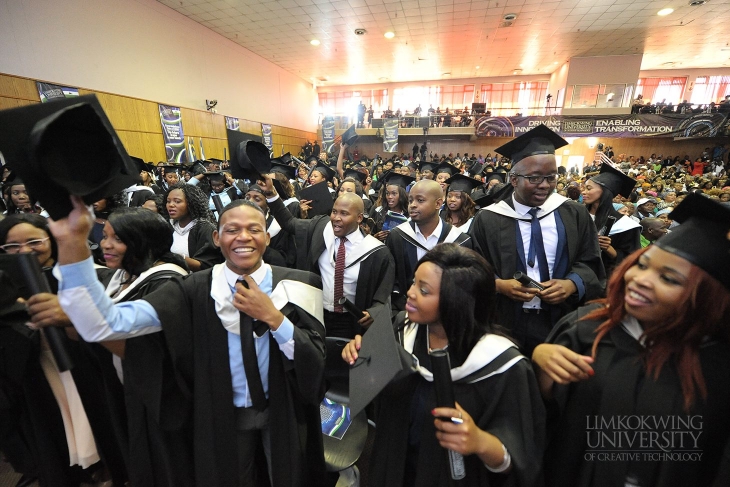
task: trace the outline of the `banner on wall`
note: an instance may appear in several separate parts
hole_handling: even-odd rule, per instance
[[[189,161],[194,161],[198,160],[195,149],[194,140],[192,137],[188,137],[188,157]]]
[[[322,126],[322,150],[326,153],[331,153],[334,146],[335,134],[335,121],[324,119]]]
[[[697,114],[644,114],[593,116],[552,116],[504,117],[481,117],[475,121],[476,137],[516,137],[542,123],[563,137],[590,137],[617,138],[644,137],[712,137],[724,134],[728,119],[728,113],[701,113]]]
[[[200,152],[200,159],[202,160],[206,160],[205,154],[204,151],[202,138],[199,138]]]
[[[262,131],[262,142],[269,150],[271,153],[273,150],[273,142],[272,129],[271,124],[267,124],[261,123]]]
[[[66,87],[48,83],[36,82],[39,95],[42,103],[55,99],[64,98],[78,97],[79,93],[77,88]]]
[[[240,127],[239,119],[238,118],[225,116],[225,120],[226,126],[227,129],[232,130],[238,131]]]
[[[383,142],[383,151],[388,152],[398,152],[398,131],[399,121],[396,119],[391,120],[389,119],[384,121],[383,127],[384,131]]]
[[[165,145],[166,157],[167,162],[181,163],[188,162],[182,123],[181,111],[179,107],[174,107],[160,104],[159,107],[160,118]]]

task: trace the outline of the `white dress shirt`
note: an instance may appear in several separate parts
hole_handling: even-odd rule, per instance
[[[425,237],[421,231],[417,223],[415,225],[415,229],[416,241],[429,250],[433,249],[438,244],[438,240],[443,230],[443,222],[440,217],[438,224],[429,237]],[[424,257],[427,251],[417,246],[417,257],[419,261]]]
[[[345,269],[343,283],[343,295],[354,304],[360,267],[360,262],[348,267],[355,259],[354,249],[364,241],[364,235],[360,232],[359,227],[356,230],[346,236],[347,240],[345,243]],[[336,260],[336,253],[340,243],[340,238],[337,236],[331,246],[323,251],[318,260],[323,287],[323,301],[324,309],[331,312],[334,311],[334,276]]]

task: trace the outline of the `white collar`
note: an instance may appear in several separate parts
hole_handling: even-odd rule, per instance
[[[173,271],[178,273],[182,276],[189,274],[185,270],[175,264],[169,263],[165,263],[157,266],[154,266],[143,272],[126,288],[116,295],[122,284],[122,278],[126,276],[126,272],[122,270],[118,270],[113,274],[112,278],[108,284],[106,290],[106,294],[111,297],[115,303],[120,301],[139,286],[148,277],[162,271]]]
[[[521,216],[525,217],[529,215],[529,212],[535,207],[531,207],[523,204],[517,201],[515,197],[514,192],[512,195],[512,199],[515,211]],[[540,208],[541,210],[541,207],[537,207]]]
[[[484,209],[516,220],[530,221],[532,217],[526,214],[521,214],[507,204],[507,202],[503,200],[484,208]],[[538,218],[541,218],[546,215],[553,212],[569,199],[562,196],[556,193],[552,193],[540,207],[540,210],[537,214]],[[520,205],[524,208],[532,209],[531,208],[524,205]],[[513,198],[516,204],[518,204]]]
[[[270,266],[262,261],[261,265],[257,270],[250,274],[250,276],[259,287],[266,276],[268,271],[270,270]],[[225,277],[227,282],[231,288],[235,288],[235,284],[240,280],[241,276],[232,271],[227,265],[223,265]]]
[[[437,225],[429,237],[426,237],[420,230],[418,223],[415,223],[415,234],[420,235],[426,240],[431,237],[435,235],[438,238],[441,234],[443,230],[443,221],[440,217]]]
[[[645,338],[642,336],[644,332],[643,328],[636,318],[627,314],[621,320],[622,328],[633,338],[637,341],[643,346],[645,346],[644,342]]]

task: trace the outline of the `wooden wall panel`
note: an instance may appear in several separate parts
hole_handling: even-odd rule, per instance
[[[120,95],[79,88],[79,95],[95,94],[99,100],[128,153],[152,162],[164,161],[165,157],[164,140],[159,115],[158,103]],[[228,149],[224,115],[215,114],[207,111],[181,107],[184,133],[186,137],[193,137],[196,153],[200,156],[200,141],[202,141],[206,157],[224,159],[224,149]],[[40,102],[35,80],[0,74],[0,110],[12,108]],[[287,152],[298,155],[306,140],[314,141],[315,133],[272,125],[274,152],[277,156]],[[261,134],[261,122],[239,118],[241,131],[253,134]]]

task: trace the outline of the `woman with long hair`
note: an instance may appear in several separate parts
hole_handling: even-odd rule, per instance
[[[8,456],[15,469],[29,478],[37,478],[41,485],[77,486],[82,482],[112,479],[121,486],[127,479],[122,385],[117,377],[111,353],[98,345],[80,341],[71,327],[62,341],[74,364],[70,371],[60,371],[44,334],[6,326],[4,319],[0,328],[0,341],[3,345],[0,363],[0,389],[10,401],[0,407],[0,447]],[[60,306],[56,294],[59,284],[51,272],[58,255],[56,242],[51,233],[46,218],[32,213],[11,214],[0,222],[0,250],[7,254],[34,253],[52,292],[36,294],[21,305],[23,322],[32,328],[49,325],[70,328],[71,322]]]
[[[374,205],[370,216],[372,217],[375,223],[375,227],[373,230],[373,236],[379,240],[385,241],[389,233],[390,229],[388,218],[388,213],[391,212],[402,216],[405,222],[408,211],[408,194],[406,189],[409,184],[414,181],[414,178],[398,174],[393,171],[389,171],[382,179],[383,183],[381,187],[379,198]]]
[[[214,245],[212,235],[215,230],[215,220],[209,209],[208,198],[202,191],[195,186],[184,183],[179,183],[170,187],[165,196],[166,212],[174,229],[172,251],[184,257],[187,266],[193,272],[211,267],[223,260],[219,249]]]
[[[473,190],[482,185],[481,181],[459,174],[457,174],[446,181],[448,185],[445,209],[441,213],[441,217],[448,223],[458,228],[464,233],[468,232],[474,216],[476,212],[476,206],[470,195]]]
[[[615,195],[620,195],[628,198],[633,190],[636,181],[610,165],[603,163],[598,175],[593,176],[585,182],[582,193],[583,201],[595,223],[602,259],[607,275],[628,255],[640,248],[640,241],[641,227],[637,222],[615,210],[613,203]]]
[[[683,224],[655,243],[630,255],[616,268],[610,280],[606,298],[579,309],[560,320],[546,343],[535,348],[532,358],[537,368],[541,391],[554,409],[553,436],[544,462],[547,485],[600,486],[606,485],[659,486],[694,486],[727,485],[714,482],[730,435],[730,391],[727,386],[727,372],[730,368],[730,240],[730,210],[701,195],[690,195],[670,216]]]
[[[465,477],[459,485],[472,486],[507,485],[531,486],[538,480],[544,437],[544,411],[530,363],[512,341],[498,333],[494,324],[496,295],[494,271],[485,259],[473,251],[454,244],[439,244],[418,262],[413,283],[407,294],[406,313],[399,314],[396,324],[396,338],[417,363],[417,372],[389,384],[377,397],[376,434],[369,476],[371,485],[386,486],[443,486],[451,483],[447,449],[463,454]],[[431,354],[433,350],[445,350],[449,356],[456,408],[437,408],[434,393]],[[356,367],[362,337],[357,336],[343,348],[343,360]]]

